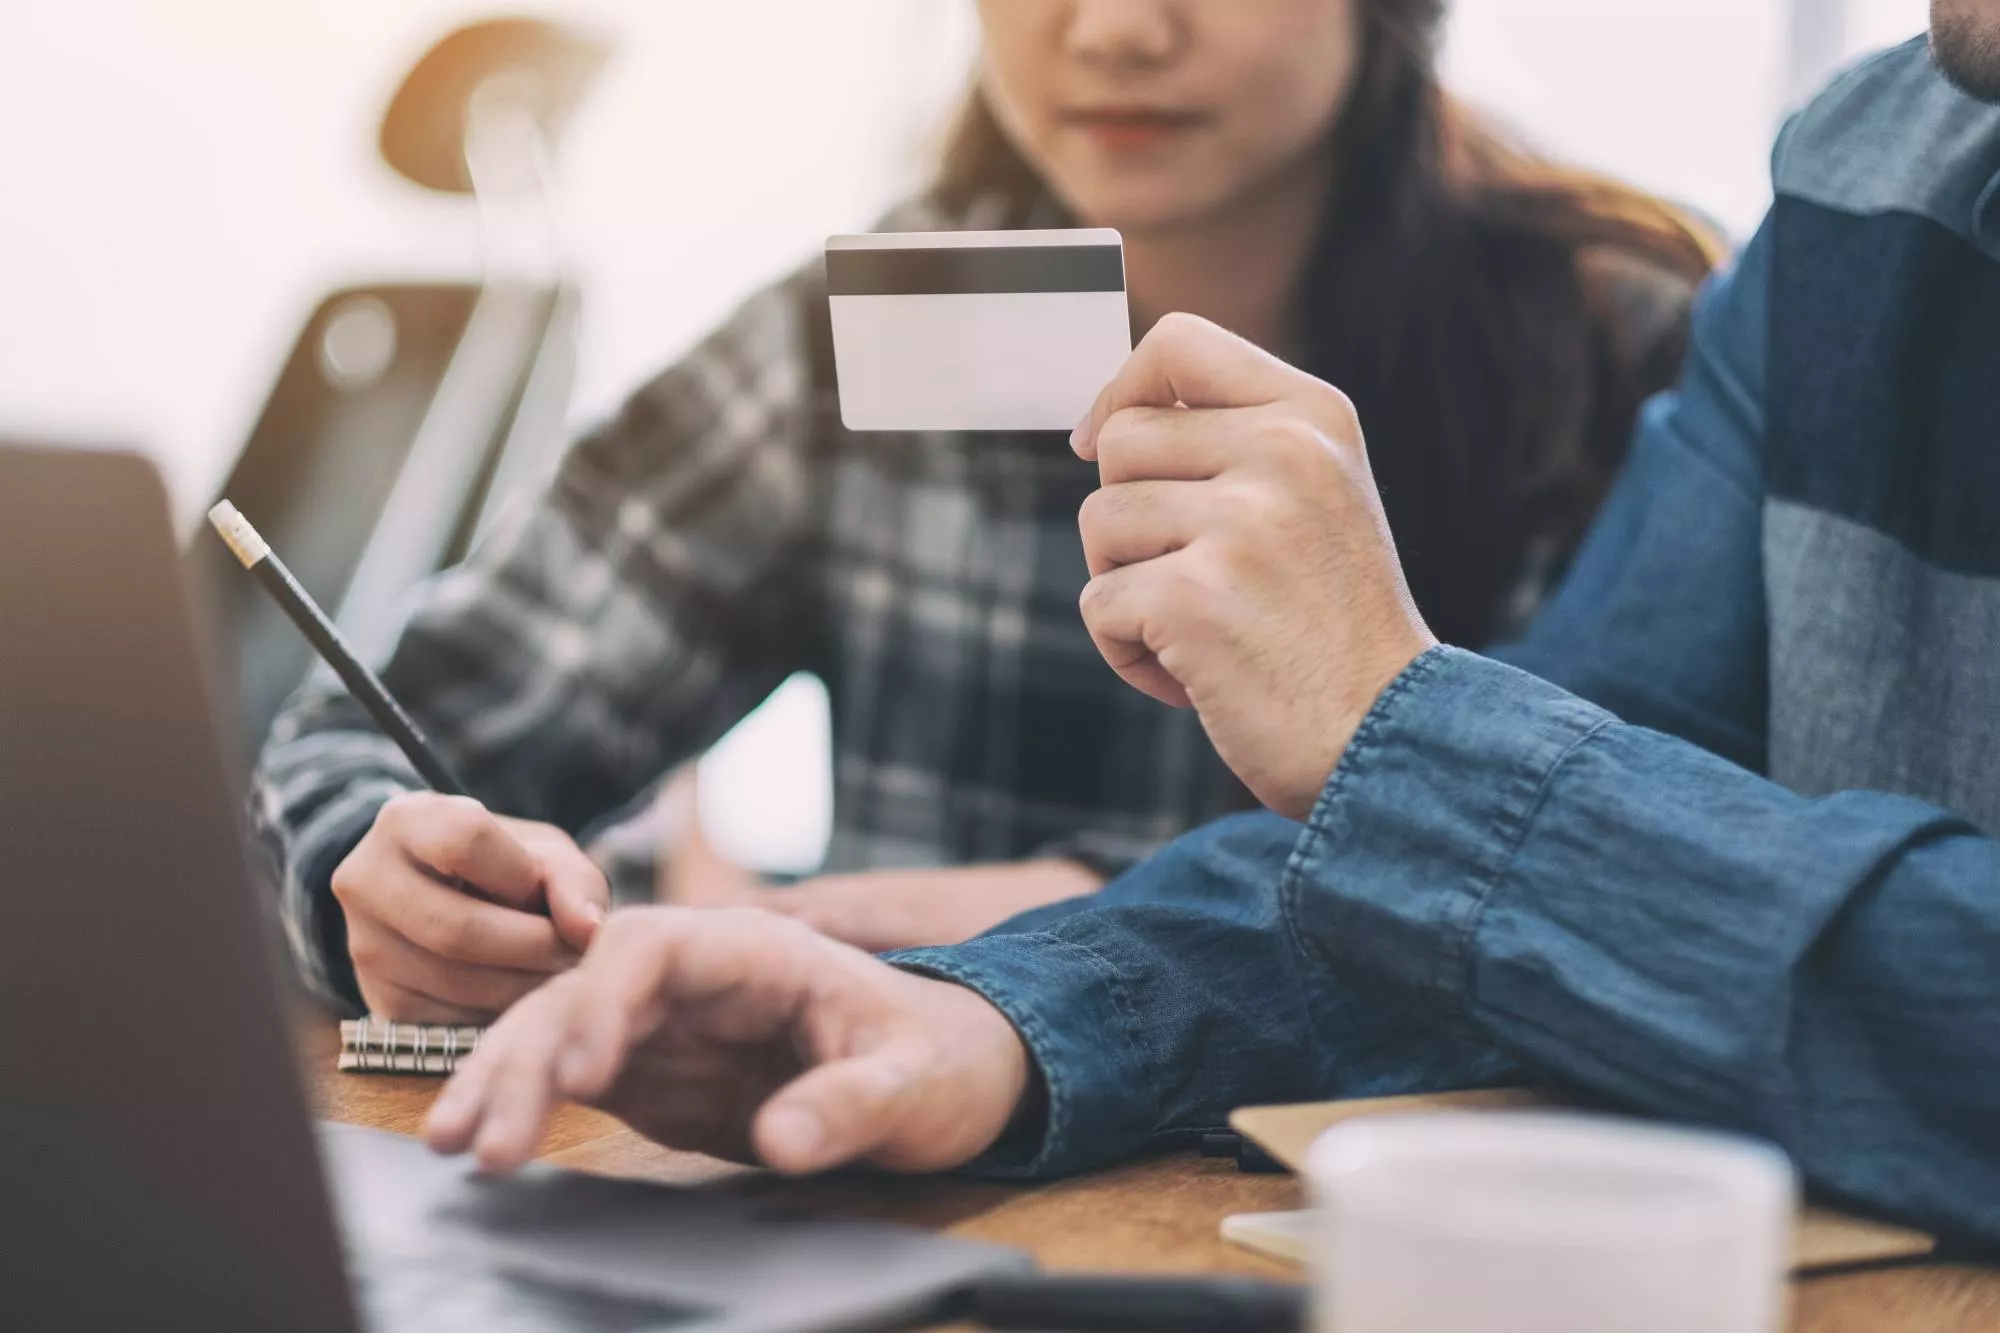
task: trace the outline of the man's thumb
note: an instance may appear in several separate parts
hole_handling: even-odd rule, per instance
[[[820,1065],[806,1072],[773,1096],[758,1113],[752,1128],[752,1142],[761,1160],[772,1169],[789,1174],[805,1174],[839,1167],[875,1152],[894,1136],[918,1081],[915,1066],[891,1048]]]

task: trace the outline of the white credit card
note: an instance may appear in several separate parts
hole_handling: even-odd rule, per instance
[[[1113,229],[881,234],[832,237],[825,258],[842,423],[855,431],[1068,431],[1075,427],[1132,351],[1121,238]]]

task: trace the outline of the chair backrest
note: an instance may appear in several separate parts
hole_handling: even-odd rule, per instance
[[[440,191],[478,196],[489,270],[481,283],[385,284],[345,288],[326,297],[308,318],[223,491],[269,538],[363,656],[379,660],[393,643],[411,585],[460,560],[507,495],[542,472],[558,448],[572,379],[577,292],[567,280],[543,168],[612,47],[585,30],[533,18],[475,22],[444,35],[410,69],[385,111],[378,142],[385,162],[413,183]],[[212,541],[198,540],[191,560],[244,746],[254,748],[314,663],[307,648]]]
[[[391,646],[409,587],[462,558],[489,507],[547,458],[559,439],[570,381],[575,295],[569,288],[478,287],[467,284],[386,284],[342,289],[324,299],[307,320],[221,493],[254,521],[363,655],[378,658]],[[221,547],[199,532],[188,555],[228,697],[236,701],[235,733],[254,750],[283,704],[315,665],[310,649]]]

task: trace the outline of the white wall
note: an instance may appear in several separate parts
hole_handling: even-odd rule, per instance
[[[1601,169],[1705,210],[1740,238],[1752,231],[1769,201],[1769,146],[1782,117],[1856,54],[1908,38],[1926,27],[1929,0],[1456,0],[1444,70],[1454,89],[1496,114],[1549,154]]]
[[[406,185],[375,158],[376,118],[401,73],[438,34],[495,6],[462,0],[69,0],[8,6],[0,25],[0,426],[111,432],[158,449],[185,508],[195,505],[228,465],[301,318],[331,285],[384,275],[471,273],[479,262],[471,206]],[[622,47],[573,129],[561,170],[567,216],[590,296],[576,410],[593,416],[715,320],[751,285],[805,257],[828,231],[863,225],[919,171],[929,127],[963,80],[969,39],[965,12],[934,0],[589,0],[537,9],[603,27]]]
[[[398,273],[466,273],[478,262],[468,206],[405,186],[374,158],[375,117],[400,72],[439,32],[490,7],[467,0],[70,0],[11,6],[0,26],[0,426],[108,431],[158,448],[187,507],[205,495],[239,443],[300,317],[329,285]],[[545,0],[539,8],[606,28],[623,48],[573,129],[561,181],[589,297],[575,416],[594,417],[723,313],[750,285],[804,257],[827,231],[863,224],[918,175],[939,112],[961,86],[971,38],[966,0]],[[1742,232],[1764,207],[1766,147],[1787,95],[1788,14],[1825,28],[1829,59],[1917,30],[1926,0],[1458,0],[1446,66],[1453,83],[1552,152],[1614,171],[1703,207]]]

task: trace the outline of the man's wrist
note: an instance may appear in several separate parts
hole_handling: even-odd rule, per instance
[[[1092,949],[1047,933],[987,935],[956,946],[889,953],[884,961],[913,973],[964,987],[1003,1016],[1025,1064],[1010,1119],[986,1151],[963,1167],[969,1174],[1000,1178],[1042,1177],[1084,1169],[1129,1151],[1155,1133],[1153,1072],[1130,1024],[1132,1006],[1110,964]]]
[[[950,1082],[971,1094],[963,1110],[975,1126],[983,1121],[990,1128],[965,1152],[966,1159],[1036,1147],[1046,1131],[1047,1101],[1045,1084],[1023,1038],[1006,1014],[977,989],[946,977],[926,977],[926,983],[942,988],[935,1001],[940,1010],[961,1009],[963,1018],[945,1017],[944,1029],[952,1034],[951,1053],[960,1068]]]
[[[1385,698],[1440,646],[1427,630],[1407,643],[1408,651],[1387,657],[1394,669],[1383,668],[1348,699],[1335,705],[1331,718],[1317,725],[1308,724],[1297,739],[1300,747],[1317,746],[1305,752],[1296,781],[1287,784],[1280,800],[1271,802],[1271,808],[1287,817],[1304,823]]]
[[[1025,1066],[1026,1083],[1001,1134],[978,1156],[998,1160],[1021,1160],[1032,1156],[1047,1138],[1049,1121],[1048,1087],[1038,1065],[1028,1057],[1025,1043],[1015,1034]]]

